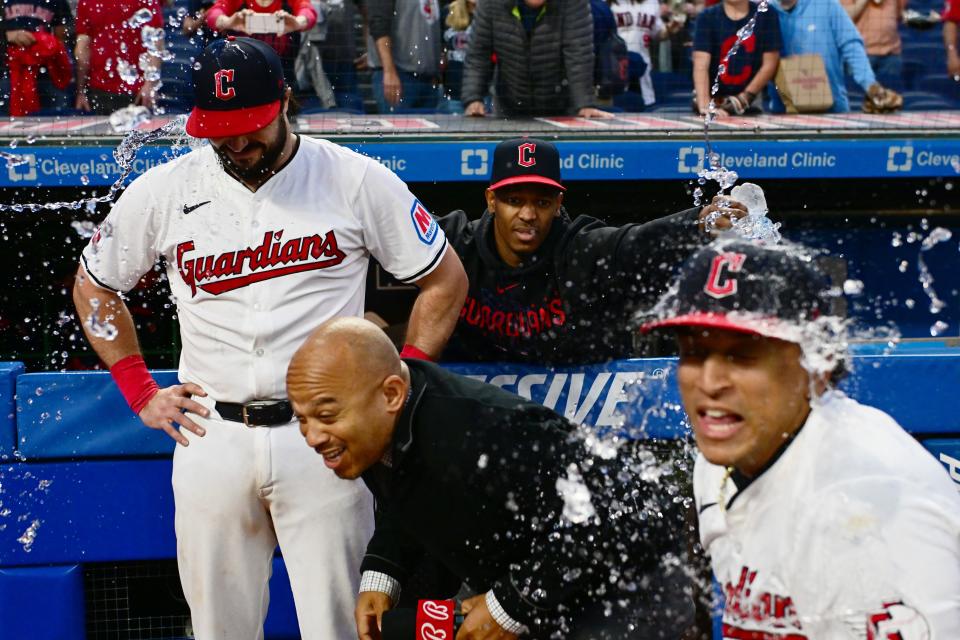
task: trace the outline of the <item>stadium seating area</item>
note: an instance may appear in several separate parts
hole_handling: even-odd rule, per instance
[[[960,108],[960,83],[946,75],[941,23],[934,23],[920,27],[901,25],[899,30],[903,43],[903,65],[904,109],[909,110],[943,110]],[[164,5],[164,27],[166,34],[166,45],[174,58],[163,63],[161,70],[163,84],[159,105],[169,113],[183,112],[191,108],[190,72],[201,45],[181,34],[180,24],[189,4],[188,0],[175,0]],[[659,61],[657,47],[653,47],[653,82],[657,100],[654,112],[688,114],[693,89],[690,64],[690,43],[677,41],[673,45],[674,51],[683,50],[683,56],[673,55],[674,61]],[[614,97],[612,104],[603,107],[615,111],[640,111],[644,109],[638,93],[628,92]],[[371,90],[371,71],[359,71],[360,94],[363,99],[363,113],[377,112]],[[937,13],[943,8],[941,0],[911,0],[908,9],[924,16]],[[309,91],[298,91],[298,99],[306,113],[324,111],[318,98]],[[858,109],[863,100],[863,90],[848,79],[851,108]],[[357,51],[366,49],[360,17],[357,13],[355,28]],[[68,115],[78,113],[70,109],[47,107],[35,115]],[[690,40],[688,32],[677,35],[677,39]],[[361,112],[356,105],[351,109],[336,109],[342,111]],[[417,112],[423,109],[402,109],[398,112]]]

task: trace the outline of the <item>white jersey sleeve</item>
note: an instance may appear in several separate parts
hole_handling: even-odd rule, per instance
[[[159,219],[155,210],[155,202],[148,184],[151,176],[147,174],[133,181],[114,204],[110,212],[81,254],[82,265],[96,285],[119,292],[126,292],[133,289],[142,276],[155,265],[160,255],[157,245]]]
[[[899,478],[879,475],[832,485],[820,492],[804,511],[797,538],[802,548],[795,549],[795,560],[803,566],[795,575],[806,574],[809,582],[794,591],[797,610],[810,638],[899,638],[903,640],[930,640],[960,638],[960,515],[957,501],[949,501],[922,485]]]
[[[427,275],[439,264],[446,247],[445,235],[429,212],[409,190],[404,182],[380,163],[372,161],[367,164],[366,173],[361,183],[355,209],[363,228],[365,245],[373,256],[389,273],[402,282],[413,282]]]

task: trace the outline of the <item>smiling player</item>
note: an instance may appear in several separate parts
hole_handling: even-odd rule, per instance
[[[694,484],[701,540],[724,592],[723,637],[803,640],[856,638],[914,640],[960,638],[960,496],[942,467],[887,414],[852,400],[830,386],[842,356],[836,332],[841,320],[831,316],[827,283],[806,252],[797,247],[772,247],[722,239],[696,253],[684,266],[675,290],[660,302],[657,317],[643,329],[674,328],[681,351],[677,379],[700,453],[695,465]]]

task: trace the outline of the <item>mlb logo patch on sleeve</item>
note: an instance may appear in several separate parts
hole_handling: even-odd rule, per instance
[[[426,209],[419,200],[415,199],[410,212],[414,227],[421,241],[426,244],[432,244],[437,234],[438,226],[436,221]]]

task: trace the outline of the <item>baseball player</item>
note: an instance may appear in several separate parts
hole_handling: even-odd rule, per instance
[[[829,386],[842,356],[836,336],[842,320],[831,316],[827,283],[805,249],[723,240],[702,249],[685,264],[674,294],[662,300],[657,319],[643,326],[645,330],[668,326],[676,331],[680,353],[677,376],[683,403],[700,450],[693,475],[701,541],[724,593],[723,638],[924,640],[960,638],[960,496],[942,467],[886,413],[855,401]]]
[[[147,426],[165,431],[179,443],[172,463],[179,567],[197,638],[261,638],[273,553],[279,541],[289,571],[302,637],[320,640],[347,638],[354,633],[352,613],[363,549],[373,529],[372,498],[362,484],[336,478],[303,443],[286,397],[284,377],[289,359],[313,327],[334,316],[359,316],[363,311],[365,278],[370,254],[401,280],[415,283],[422,289],[411,316],[406,356],[436,357],[454,324],[467,286],[462,268],[431,216],[396,176],[377,162],[326,141],[292,134],[285,116],[291,91],[284,86],[280,60],[270,47],[253,39],[233,38],[212,43],[198,59],[194,74],[197,105],[186,124],[189,135],[210,139],[210,144],[147,172],[128,187],[84,251],[73,296],[80,316],[86,319],[98,302],[98,313],[112,316],[119,333],[112,342],[87,333],[129,404]],[[131,317],[119,294],[131,289],[161,256],[165,259],[167,278],[176,301],[183,345],[177,385],[159,390],[141,358]]]

